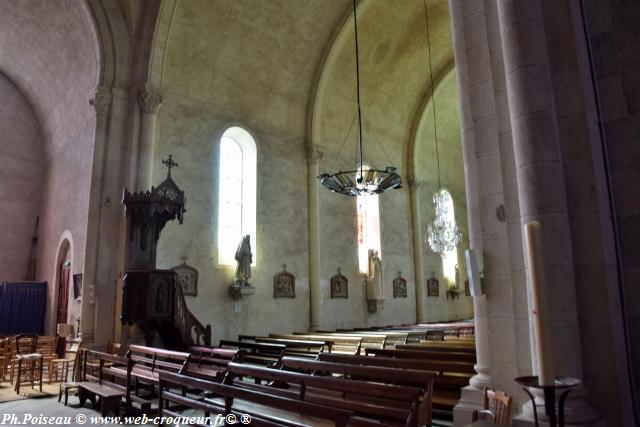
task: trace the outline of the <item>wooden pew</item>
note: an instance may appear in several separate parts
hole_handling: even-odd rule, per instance
[[[225,383],[271,395],[277,395],[347,410],[355,412],[355,416],[348,425],[367,426],[394,426],[417,427],[421,390],[413,387],[383,384],[363,381],[312,375],[234,363],[230,363]],[[265,378],[279,387],[254,384],[235,380],[244,376]]]
[[[216,348],[208,347],[192,346],[187,350],[191,355],[190,361],[186,366],[186,375],[208,380],[221,381],[229,363],[238,360],[241,353],[238,349]]]
[[[77,382],[78,386],[84,383],[92,383],[120,391],[123,395],[125,407],[125,414],[129,413],[135,401],[141,411],[145,413],[151,409],[151,403],[138,398],[131,394],[132,388],[132,380],[131,373],[134,363],[129,358],[91,350],[83,350],[83,365],[81,381]],[[87,363],[97,363],[97,369],[93,370],[87,368]],[[104,391],[110,391],[106,388]]]
[[[432,342],[426,341],[419,344],[415,344],[397,345],[396,349],[412,350],[419,351],[436,351],[449,353],[452,352],[459,352],[466,353],[475,354],[475,346],[471,345],[451,342]]]
[[[476,357],[475,353],[451,351],[453,352],[446,352],[439,349],[435,351],[430,351],[429,349],[415,350],[398,349],[370,349],[366,350],[366,354],[372,356],[392,358],[409,359],[443,360],[454,362],[464,362],[472,364],[476,363]]]
[[[344,337],[340,336],[324,335],[293,335],[269,334],[269,338],[289,340],[294,340],[323,341],[329,345],[328,351],[334,353],[332,352],[347,354],[359,354],[362,344],[362,338],[355,336]]]
[[[251,342],[240,340],[241,341],[221,340],[220,343],[220,347],[236,349],[239,353],[239,361],[243,363],[248,363],[266,366],[277,366],[284,353],[286,346],[282,344],[266,343]],[[247,339],[245,335],[240,337]]]
[[[397,344],[407,344],[408,333],[404,332],[388,331],[384,330],[376,331],[360,331],[341,329],[339,329],[334,332],[327,332],[317,331],[312,335],[349,336],[362,337],[362,348],[370,347],[380,348],[384,348],[388,347],[392,348]],[[294,332],[295,335],[304,335],[304,333]],[[385,339],[381,339],[382,336]]]
[[[405,367],[387,366],[380,365],[376,366],[354,363],[355,360],[372,359],[365,356],[355,356],[325,353],[318,356],[321,360],[314,360],[286,357],[282,359],[282,369],[291,369],[312,374],[324,373],[335,376],[337,374],[344,378],[387,384],[415,387],[421,390],[419,401],[418,426],[431,425],[431,413],[434,373]]]
[[[298,339],[283,339],[264,337],[252,337],[255,342],[260,343],[266,343],[284,345],[285,349],[283,355],[314,358],[320,353],[330,348],[331,344],[330,342],[320,341],[313,340],[313,341]]]
[[[460,398],[461,394],[461,389],[469,384],[469,380],[474,373],[475,354],[420,351],[381,349],[370,349],[366,354],[375,354],[375,357],[365,357],[367,364],[402,367],[413,369],[421,369],[438,374],[434,379],[433,406],[433,412],[446,417],[451,417],[453,408]],[[452,361],[453,357],[459,360]]]
[[[251,416],[251,425],[269,427],[296,427],[304,425],[315,425],[319,424],[308,419],[311,417],[337,427],[344,427],[353,415],[352,411],[307,402],[296,399],[254,391],[243,387],[238,387],[202,380],[181,375],[162,372],[160,376],[159,387],[159,416],[179,417],[182,415],[169,409],[167,404],[171,403],[202,411],[206,414],[234,414],[240,420],[243,413]],[[217,399],[187,396],[171,391],[177,388],[198,390],[221,397]],[[297,423],[289,420],[296,417],[307,422]],[[264,414],[268,412],[272,413],[278,411],[277,416]]]

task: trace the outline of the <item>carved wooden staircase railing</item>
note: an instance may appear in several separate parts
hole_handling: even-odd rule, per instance
[[[182,342],[185,347],[197,345],[204,346],[211,346],[211,325],[204,326],[191,312],[188,308],[180,285],[176,282],[174,287],[176,295],[175,301],[174,324],[177,328],[182,338]]]

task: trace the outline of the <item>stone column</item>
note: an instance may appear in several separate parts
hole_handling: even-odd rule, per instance
[[[103,176],[108,136],[109,113],[112,103],[112,96],[111,89],[98,84],[94,96],[88,101],[95,108],[96,118],[96,126],[94,146],[94,153],[91,188],[91,193],[87,229],[87,242],[85,252],[85,265],[84,265],[80,330],[84,343],[91,345],[95,343],[96,331],[99,321],[96,308],[97,300],[96,296],[99,276],[99,263],[100,241],[97,231],[101,228],[100,213],[102,209],[102,187],[100,183]]]
[[[418,191],[420,184],[413,179],[409,179],[409,185],[411,212],[411,217],[413,237],[414,270],[415,284],[416,308],[416,323],[427,322],[426,314],[425,285],[426,287],[422,262],[423,258],[422,243],[423,235],[420,221]]]
[[[152,177],[154,157],[155,141],[155,133],[157,114],[159,107],[165,98],[163,93],[157,88],[149,86],[140,91],[138,99],[142,114],[140,130],[140,141],[138,157],[137,182],[137,190],[145,191],[150,190],[152,183]]]
[[[540,0],[499,0],[498,5],[499,23],[507,82],[507,91],[512,130],[518,192],[522,226],[529,221],[536,220],[541,223],[542,264],[545,274],[543,302],[547,307],[554,370],[556,375],[582,378],[582,360],[573,267],[573,261],[562,158],[557,130],[554,95],[547,52],[546,36]],[[574,392],[567,403],[567,423],[595,425],[598,415],[583,401],[584,391]],[[525,411],[517,419],[515,425],[531,425],[529,405],[525,403]],[[536,367],[535,354],[532,350],[532,366]],[[539,407],[538,414],[545,411]]]
[[[478,156],[488,157],[487,152],[496,158],[497,146],[489,149],[489,145],[481,142],[495,140],[486,129],[484,122],[491,119],[496,112],[491,102],[482,102],[478,93],[485,93],[477,88],[491,87],[491,76],[488,47],[481,50],[466,45],[466,40],[486,40],[483,17],[484,11],[480,3],[465,3],[454,0],[450,0],[449,4],[451,16],[453,43],[459,99],[462,134],[462,146],[464,162],[470,249],[474,249],[479,271],[484,271],[483,228],[481,213],[481,199],[486,193],[497,194],[498,190],[483,188],[479,178],[480,172]],[[461,399],[454,408],[454,425],[459,426],[469,425],[475,411],[483,408],[483,388],[493,386],[493,381],[490,374],[491,360],[487,299],[486,294],[473,297],[476,350],[476,374],[470,380],[470,384],[462,389]],[[494,160],[489,163],[483,160],[485,169],[500,169]],[[476,135],[478,134],[482,151],[478,154],[476,148],[478,143]],[[468,68],[468,61],[472,61],[473,67]],[[482,203],[487,204],[485,196]]]
[[[317,178],[319,174],[319,161],[324,154],[311,144],[307,144],[305,148],[308,168],[308,201],[309,223],[309,277],[310,299],[310,324],[309,329],[312,331],[320,329],[322,320],[321,314],[322,310],[322,296],[320,284],[320,249],[319,226],[319,211],[318,194],[319,182]]]

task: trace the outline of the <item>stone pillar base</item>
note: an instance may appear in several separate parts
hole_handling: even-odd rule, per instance
[[[483,409],[483,390],[475,388],[471,386],[466,386],[461,391],[461,398],[454,408],[453,413],[454,425],[457,427],[461,427],[470,424],[473,420],[473,415],[475,411]]]
[[[588,393],[585,388],[579,388],[569,394],[565,403],[565,423],[572,426],[585,426],[604,427],[608,425],[599,413],[587,402],[586,398]],[[513,427],[530,427],[535,426],[532,403],[527,396],[527,401],[522,406],[520,414],[514,417],[513,422]],[[533,390],[533,393],[536,398],[536,409],[540,426],[549,426],[548,419],[545,413],[544,401],[539,390]],[[556,402],[556,411],[557,409],[557,400]],[[556,398],[558,400],[559,394]]]

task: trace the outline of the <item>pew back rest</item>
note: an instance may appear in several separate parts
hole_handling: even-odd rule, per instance
[[[318,354],[329,348],[330,343],[322,341],[311,341],[299,339],[286,339],[262,337],[255,337],[257,343],[267,343],[284,345],[285,349],[283,355],[306,357],[311,357],[315,358]]]
[[[326,351],[349,354],[359,354],[361,349],[362,337],[352,336],[314,335],[316,334],[306,335],[292,335],[270,334],[269,338],[292,340],[322,341],[328,344],[328,348],[323,349]]]
[[[179,393],[173,393],[171,389],[181,389],[185,388],[199,390],[221,396],[225,399],[225,413],[231,412],[235,400],[241,400],[282,410],[332,421],[336,427],[343,427],[353,415],[352,411],[326,406],[259,392],[245,388],[237,387],[189,377],[173,373],[161,372],[159,380],[159,408],[161,416],[167,413],[165,404],[167,400],[202,410],[211,409],[207,412],[215,413],[221,407],[208,400],[198,400],[186,398]],[[275,421],[273,425],[281,425]]]
[[[267,394],[276,394],[307,401],[329,405],[355,411],[357,415],[384,422],[392,420],[406,426],[416,426],[422,401],[422,390],[416,387],[386,384],[353,379],[347,379],[328,376],[319,376],[302,373],[230,363],[225,383],[257,390]],[[260,385],[235,380],[242,377],[250,377],[263,379],[279,385],[278,387]]]
[[[219,345],[223,348],[235,349],[239,352],[237,358],[240,362],[251,363],[268,366],[277,365],[280,361],[286,347],[281,344],[265,343],[242,341],[221,340]]]
[[[420,425],[431,425],[431,405],[434,377],[438,374],[423,370],[382,366],[375,366],[350,363],[345,363],[285,357],[282,360],[282,368],[305,372],[315,375],[321,373],[333,376],[337,374],[349,379],[386,384],[414,387],[420,390]],[[324,354],[319,357],[341,359],[375,359],[370,357],[344,355]]]
[[[398,359],[414,359],[430,361],[438,361],[461,362],[472,364],[476,363],[476,357],[475,353],[451,351],[452,352],[420,350],[407,350],[403,348],[398,348],[394,349],[366,349],[366,355],[371,356]]]
[[[189,353],[168,350],[137,345],[131,345],[127,354],[127,358],[134,362],[134,376],[136,371],[145,370],[154,373],[158,373],[162,371],[181,373],[186,367],[190,357]]]

